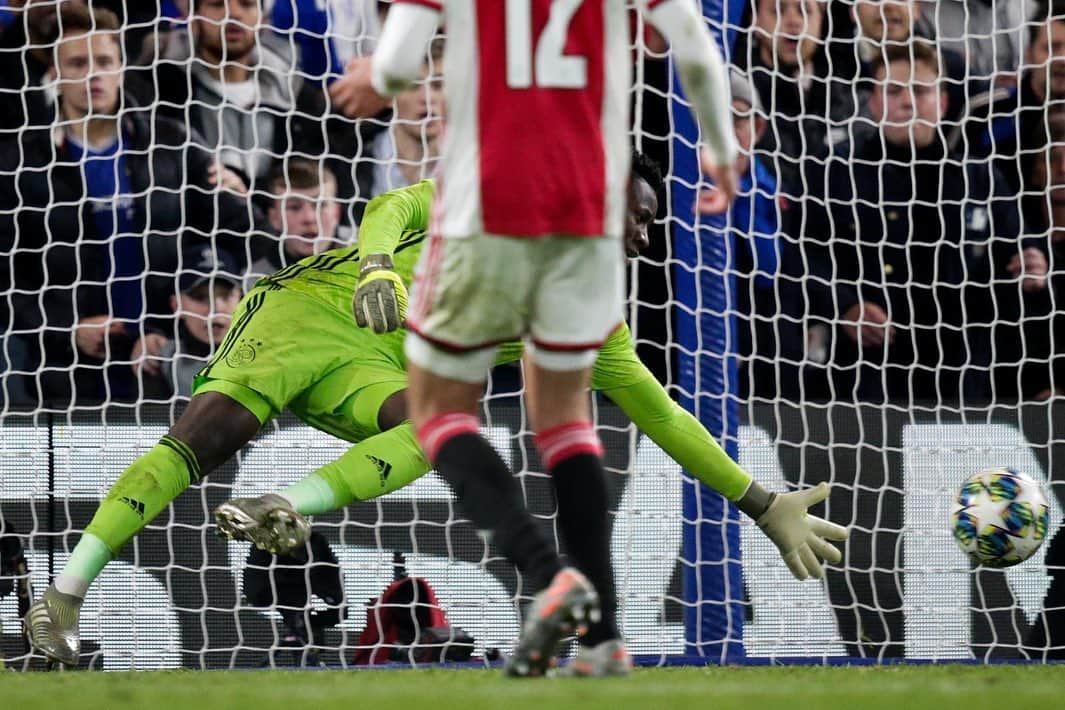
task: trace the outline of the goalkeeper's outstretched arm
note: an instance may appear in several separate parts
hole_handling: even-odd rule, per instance
[[[394,270],[393,255],[404,232],[426,230],[434,187],[431,181],[426,180],[406,188],[389,192],[376,198],[368,205],[360,230],[359,240],[361,256],[360,274],[352,305],[356,323],[361,327],[367,327],[378,333],[391,332],[401,327],[406,316],[407,290],[402,278]]]
[[[828,487],[823,483],[811,489],[782,494],[770,493],[728,456],[709,432],[688,412],[672,399],[648,370],[647,376],[632,384],[602,391],[626,413],[637,427],[659,445],[667,454],[699,480],[725,496],[753,519],[778,548],[795,578],[823,577],[822,559],[834,564],[841,562],[842,554],[827,540],[845,540],[848,534],[845,528],[807,513],[808,508],[828,498]]]
[[[426,230],[428,226],[434,189],[433,180],[423,180],[411,186],[386,192],[376,197],[368,203],[359,231],[359,246],[362,254],[393,254],[405,232]]]
[[[643,381],[628,386],[604,391],[605,395],[621,408],[634,424],[657,444],[675,461],[696,478],[733,502],[739,501],[752,485],[760,487],[718,444],[714,438],[698,421],[694,416],[673,400],[649,371]]]

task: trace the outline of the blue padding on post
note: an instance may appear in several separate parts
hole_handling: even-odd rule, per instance
[[[700,181],[696,148],[699,133],[689,108],[680,101],[683,91],[674,78],[672,107],[673,117],[672,213],[675,217],[673,235],[673,287],[679,304],[675,309],[678,356],[678,380],[683,392],[681,401],[725,446],[730,456],[737,457],[738,407],[738,372],[735,358],[734,277],[731,240],[723,239],[724,216],[716,222],[701,220],[696,225],[694,215],[695,191]],[[683,506],[685,520],[683,540],[686,657],[717,663],[743,661],[742,635],[744,594],[740,558],[739,512],[722,497],[688,477],[685,484]],[[743,0],[702,0],[702,9],[720,43],[731,49],[743,9]],[[727,9],[730,27],[726,27],[723,41],[719,31]]]

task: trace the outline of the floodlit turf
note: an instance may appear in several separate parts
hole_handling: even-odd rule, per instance
[[[427,710],[491,708],[506,710],[565,708],[694,708],[759,710],[765,708],[932,710],[1026,708],[1059,708],[1065,706],[1065,666],[943,666],[841,667],[765,667],[645,668],[624,679],[567,679],[511,680],[494,671],[351,671],[287,672],[273,671],[129,673],[0,673],[0,707],[24,710],[63,708],[77,709],[134,707],[149,710],[228,708],[238,710],[261,710],[274,707],[318,709],[423,708]]]
[[[641,708],[691,708],[761,710],[766,708],[811,709],[969,710],[1013,708],[1057,708],[1065,706],[1065,666],[907,666],[899,667],[848,667],[670,668],[637,670],[631,678],[594,680],[562,679],[510,680],[495,670],[321,671],[154,672],[130,673],[77,672],[49,673],[0,673],[0,707],[22,710],[138,707],[150,710],[227,708],[237,710],[261,710],[274,707],[314,710],[321,708],[404,710],[564,708],[596,709]]]

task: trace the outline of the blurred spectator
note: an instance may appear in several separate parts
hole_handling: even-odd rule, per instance
[[[146,382],[144,389],[156,397],[167,398],[172,394],[185,398],[191,398],[193,378],[206,364],[228,330],[235,310],[243,295],[237,260],[226,251],[200,245],[183,251],[182,268],[178,278],[178,294],[170,296],[169,306],[176,319],[173,337],[158,333],[148,333],[134,347],[132,355],[134,373],[142,373]]]
[[[33,367],[39,368],[36,394],[62,408],[75,397],[81,402],[134,399],[137,395],[127,359],[134,344],[148,330],[158,327],[150,316],[165,313],[165,296],[145,282],[145,272],[172,273],[177,261],[177,234],[186,240],[207,239],[246,255],[248,235],[256,226],[247,200],[227,193],[217,194],[209,183],[210,154],[189,145],[189,135],[182,126],[137,109],[120,112],[123,71],[117,39],[118,25],[113,13],[65,4],[61,12],[63,32],[55,52],[56,64],[48,70],[57,82],[59,119],[54,126],[24,131],[18,140],[0,144],[0,251],[12,255],[0,278],[0,291],[13,290],[1,307],[10,310],[13,335],[26,339]]]
[[[754,23],[747,35],[740,37],[733,60],[751,76],[769,120],[769,126],[757,146],[759,154],[774,171],[784,194],[795,196],[803,193],[801,160],[825,157],[830,147],[830,128],[842,131],[854,115],[857,100],[853,86],[845,80],[833,80],[824,46],[824,3],[819,0],[754,0]]]
[[[854,28],[853,35],[841,38],[837,36],[831,44],[832,75],[837,78],[855,82],[859,111],[865,106],[864,115],[868,116],[867,101],[871,91],[872,65],[881,58],[885,46],[904,46],[915,40],[934,42],[934,31],[926,20],[924,5],[916,0],[853,0],[850,19]],[[947,111],[943,118],[944,123],[958,123],[965,110],[968,96],[982,94],[990,82],[966,75],[964,58],[955,51],[939,49],[944,87],[950,99]],[[841,136],[837,133],[833,135],[833,143],[849,136]]]
[[[1043,215],[1045,230],[1049,237],[1053,266],[1050,311],[1053,315],[1053,326],[1046,349],[1052,359],[1049,382],[1041,389],[1033,394],[1033,398],[1044,399],[1053,396],[1065,396],[1065,349],[1062,345],[1065,341],[1065,112],[1058,111],[1048,122],[1048,136],[1047,146],[1041,159],[1036,160],[1033,166],[1032,186],[1044,188]]]
[[[789,323],[775,322],[779,307],[774,285],[780,261],[775,177],[751,151],[768,127],[758,97],[748,77],[733,68],[730,75],[730,88],[734,129],[739,149],[736,168],[739,175],[739,195],[726,216],[709,219],[712,227],[735,235],[734,266],[737,274],[735,288],[736,300],[737,352],[748,364],[740,370],[740,387],[744,397],[753,395],[771,397],[775,395],[780,378],[776,365],[787,367],[787,356],[794,363],[798,355],[780,351],[781,328],[787,329]]]
[[[1065,103],[1048,115],[1046,125],[1042,132],[1043,151],[1035,155],[1029,163],[1030,168],[1025,180],[1025,195],[1031,198],[1025,201],[1026,222],[1034,233],[1047,233],[1054,244],[1065,243]],[[1059,268],[1065,263],[1058,263]]]
[[[57,5],[53,2],[42,2],[38,0],[10,0],[9,7],[14,11],[14,21],[0,33],[0,132],[0,136],[7,137],[13,131],[29,126],[51,125],[54,117],[54,108],[44,86],[46,74],[51,63],[51,46],[57,34]]]
[[[967,75],[1012,83],[1010,75],[1015,75],[1023,57],[1024,25],[1027,18],[1026,10],[1035,4],[1034,0],[940,0],[932,2],[926,0],[922,2],[936,31],[940,48],[955,52],[964,59]]]
[[[250,290],[254,282],[302,259],[338,246],[338,226],[340,211],[336,198],[336,180],[330,169],[323,164],[303,159],[292,159],[276,165],[268,182],[273,201],[267,212],[270,224],[279,237],[278,242],[253,264],[245,281],[245,290]]]
[[[333,107],[344,115],[353,118],[370,118],[383,112],[388,108],[390,101],[376,93],[371,84],[371,56],[354,57],[345,67],[343,75],[329,86],[329,96]]]
[[[813,270],[809,283],[813,309],[835,327],[834,342],[827,343],[830,394],[836,398],[854,394],[863,401],[892,400],[904,405],[914,400],[983,401],[990,393],[991,325],[1003,303],[991,298],[989,286],[993,276],[1019,293],[1021,247],[1016,201],[1004,192],[989,165],[963,162],[961,155],[948,152],[939,123],[949,101],[939,85],[939,60],[929,46],[920,42],[908,47],[887,47],[885,61],[874,67],[875,84],[869,107],[880,132],[841,147],[828,163],[826,175],[818,174],[818,165],[808,164],[808,185],[828,187],[826,195],[811,193],[791,226],[801,238]],[[1024,263],[1037,261],[1036,255],[1025,250]]]
[[[396,96],[392,120],[387,130],[380,132],[374,140],[370,151],[374,165],[370,197],[411,185],[430,176],[439,158],[444,116],[444,100],[442,66],[445,43],[442,37],[436,37],[431,44],[427,61],[422,71],[422,80],[412,88]]]
[[[352,56],[345,65],[343,75],[331,83],[329,90],[330,101],[335,110],[351,118],[371,118],[384,112],[391,104],[390,100],[377,94],[371,84],[371,56],[367,54],[362,56]],[[377,0],[377,21],[378,29],[384,22],[391,4],[390,0]],[[371,0],[346,0],[351,3],[368,2]]]
[[[193,130],[228,170],[222,175],[225,186],[239,193],[254,190],[256,181],[266,177],[274,161],[293,154],[311,157],[330,157],[337,169],[349,162],[355,152],[355,140],[350,125],[329,119],[322,86],[292,71],[292,63],[268,43],[258,41],[263,14],[258,0],[193,0],[188,29],[175,31],[155,69],[152,84],[157,95],[140,97],[145,104],[155,100],[163,101],[159,110],[179,120]],[[335,169],[345,197],[352,195],[350,167],[345,171]]]
[[[153,44],[157,14],[155,3],[125,3],[120,0],[56,0],[13,0],[9,4],[14,20],[0,32],[0,134],[30,126],[51,125],[55,115],[54,94],[45,74],[52,61],[53,46],[60,30],[57,13],[58,6],[77,5],[109,10],[116,14],[122,30],[117,37],[127,56],[137,56],[142,44]]]
[[[1065,2],[1055,0],[1043,6],[1029,26],[1029,39],[1024,71],[1018,86],[989,93],[974,101],[973,120],[969,128],[971,157],[992,156],[1011,189],[1020,190],[1022,177],[1032,173],[1031,158],[1043,150],[1048,111],[1065,101]]]
[[[272,27],[297,47],[299,56],[299,68],[307,77],[338,77],[351,60],[372,54],[380,28],[378,13],[379,0],[333,0],[327,4],[316,0],[275,0],[270,14]]]
[[[143,47],[156,48],[158,11],[154,3],[125,3],[120,0],[56,0],[12,0],[13,20],[0,34],[0,134],[30,126],[50,125],[55,117],[54,92],[46,75],[56,38],[60,31],[57,13],[58,6],[78,5],[113,11],[118,19],[121,30],[117,37],[127,57],[138,57]],[[152,80],[126,72],[125,79],[130,88],[135,89]]]
[[[1060,344],[1065,342],[1065,217],[1065,106],[1059,106],[1049,116],[1039,138],[1045,147],[1028,161],[1029,173],[1025,175],[1025,226],[1028,234],[1046,242],[1050,253],[1052,268],[1047,272],[1036,271],[1023,284],[1025,292],[1024,311],[1015,315],[1023,322],[1021,329],[1005,329],[996,340],[1001,350],[1003,363],[998,369],[996,380],[997,394],[1004,398],[1018,397],[1029,400],[1043,400],[1053,396],[1065,395],[1065,353]],[[1049,282],[1038,277],[1043,273],[1049,273]]]

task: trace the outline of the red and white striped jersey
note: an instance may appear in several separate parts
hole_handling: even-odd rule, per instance
[[[399,0],[442,11],[448,40],[444,60],[447,120],[434,225],[445,237],[481,233],[531,237],[553,234],[588,236],[621,235],[630,159],[628,136],[632,60],[626,0]]]

